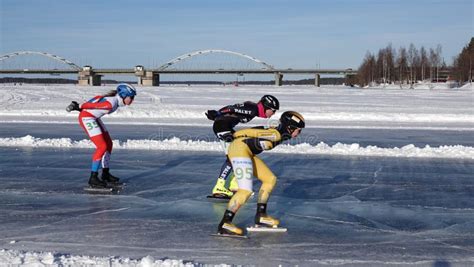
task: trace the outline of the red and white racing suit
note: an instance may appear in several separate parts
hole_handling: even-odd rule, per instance
[[[79,123],[96,147],[95,153],[93,154],[91,171],[97,172],[101,168],[108,168],[113,145],[111,138],[105,126],[100,118],[105,115],[115,112],[120,106],[124,106],[122,98],[117,95],[115,96],[96,96],[85,103],[81,105],[81,111],[79,115]]]

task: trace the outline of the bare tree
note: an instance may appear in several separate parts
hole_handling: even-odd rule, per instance
[[[404,77],[404,73],[406,72],[407,66],[407,53],[406,48],[402,47],[401,46],[398,53],[397,62],[399,74],[400,87],[402,86]]]
[[[430,76],[430,81],[431,83],[434,79],[435,69],[438,63],[437,55],[434,49],[430,48],[429,57]]]
[[[385,49],[385,54],[387,69],[387,78],[390,84],[394,76],[395,70],[395,59],[396,53],[391,44],[389,44]]]
[[[425,79],[425,70],[428,65],[428,58],[427,54],[426,49],[422,46],[420,50],[420,55],[421,79],[423,82]]]
[[[412,42],[409,47],[407,55],[407,59],[409,66],[409,78],[411,86],[411,89],[416,79],[416,70],[415,70],[418,59],[418,52],[416,48]]]
[[[367,52],[363,62],[359,68],[358,71],[358,77],[359,83],[363,86],[367,85],[373,82],[374,80],[375,74],[376,60],[374,56],[369,52]]]
[[[414,81],[416,82],[420,80],[421,79],[420,75],[421,63],[421,59],[419,51],[416,48],[414,55],[413,63],[414,67]]]
[[[436,57],[437,61],[436,68],[436,77],[438,83],[439,81],[439,70],[442,64],[444,64],[444,61],[442,59],[442,48],[440,44],[438,44],[436,50]]]
[[[376,71],[377,75],[376,79],[379,81],[383,82],[385,85],[386,80],[385,55],[385,49],[380,49],[377,56],[376,61]]]

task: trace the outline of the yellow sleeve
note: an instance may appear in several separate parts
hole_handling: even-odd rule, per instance
[[[274,142],[277,142],[281,140],[281,136],[279,132],[275,129],[273,128],[265,129],[261,129],[247,128],[249,129],[244,129],[237,131],[233,134],[234,138],[256,138],[263,139]]]

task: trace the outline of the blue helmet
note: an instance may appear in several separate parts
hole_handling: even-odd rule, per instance
[[[117,92],[119,96],[123,99],[124,99],[127,97],[131,97],[132,99],[137,95],[136,90],[132,85],[123,83],[124,84],[119,84],[117,87]]]

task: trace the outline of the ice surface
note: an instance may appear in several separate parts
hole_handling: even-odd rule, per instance
[[[139,259],[149,255],[157,259],[169,258],[202,263],[252,264],[274,266],[278,264],[308,266],[325,263],[371,264],[388,263],[430,264],[437,260],[452,262],[473,262],[474,238],[473,165],[470,160],[406,159],[273,154],[261,156],[279,177],[277,187],[269,203],[269,212],[278,217],[289,230],[286,234],[252,234],[249,240],[230,240],[211,237],[225,208],[225,203],[208,202],[204,196],[209,193],[223,157],[217,153],[158,151],[117,151],[113,158],[113,172],[129,183],[125,191],[119,195],[103,196],[85,194],[82,190],[88,175],[89,151],[79,149],[56,149],[2,148],[0,152],[1,167],[0,216],[0,241],[5,249],[33,251],[55,251],[64,254],[98,256],[119,255],[123,258]],[[254,198],[238,213],[235,222],[243,227],[252,223],[256,203]]]

